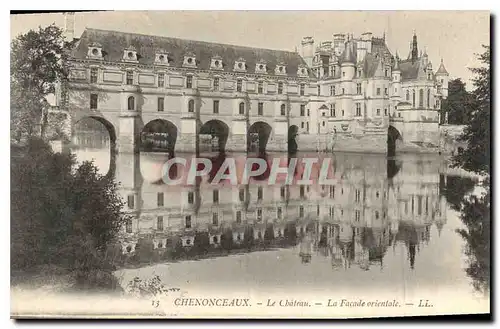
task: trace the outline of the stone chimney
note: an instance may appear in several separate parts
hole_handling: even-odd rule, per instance
[[[75,13],[73,12],[65,12],[64,15],[65,20],[64,31],[64,36],[66,40],[66,42],[72,42],[75,36]]]

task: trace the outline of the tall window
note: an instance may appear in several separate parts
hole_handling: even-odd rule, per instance
[[[285,104],[282,104],[280,108],[281,114],[283,116],[287,115],[286,114],[286,108]]]
[[[305,116],[305,106],[306,105],[302,104],[300,106],[300,116]]]
[[[300,197],[303,198],[305,195],[305,190],[304,186],[300,186],[300,190],[299,188],[300,193]]]
[[[214,77],[213,87],[214,85],[214,90],[219,90],[219,82],[220,82],[218,77],[216,77],[215,79]]]
[[[283,208],[279,207],[277,209],[277,218],[280,219],[282,218],[282,209]]]
[[[280,196],[283,200],[284,199],[286,194],[286,190],[285,187],[281,186],[283,187],[280,187]]]
[[[258,93],[261,94],[263,93],[263,83],[264,82],[260,81],[258,83]]]
[[[388,77],[389,76],[389,72],[388,69],[385,69],[385,77]]]
[[[388,88],[384,88],[384,94],[387,95],[388,95]]]
[[[127,202],[128,208],[130,209],[134,209],[134,195],[128,195]]]
[[[376,111],[376,115],[379,116],[380,116],[380,109],[377,109]]]
[[[306,131],[309,132],[309,122],[306,122]]]
[[[262,200],[263,198],[263,188],[260,186],[259,185],[257,192],[257,200]]]
[[[218,225],[218,214],[219,213],[215,212],[213,213],[212,214],[212,224],[214,225]]]
[[[242,90],[242,79],[238,79],[237,82],[237,92],[241,92]]]
[[[165,76],[164,73],[159,73],[158,76],[158,87],[164,87]]]
[[[376,95],[380,95],[381,93],[381,88],[377,88],[376,91]]]
[[[388,111],[386,107],[384,110],[384,115],[387,116],[388,115]]]
[[[186,88],[192,88],[193,77],[191,76],[187,76],[186,79]]]
[[[213,103],[213,112],[214,114],[218,114],[219,112],[219,100],[214,100]]]
[[[305,84],[300,84],[300,94],[302,97],[305,93]]]
[[[193,101],[192,99],[188,101],[188,112],[189,112],[193,113],[194,111],[194,99]]]
[[[278,94],[283,94],[283,84],[282,82],[278,82]]]
[[[329,197],[332,199],[334,199],[335,195],[335,186],[331,185],[329,191]]]
[[[188,229],[192,227],[191,215],[187,215],[186,217],[185,215],[185,228],[189,228]]]
[[[219,201],[219,191],[217,190],[213,190],[213,203],[218,203]]]
[[[361,103],[356,103],[356,116],[361,116]]]
[[[331,105],[330,103],[330,115],[331,117],[335,117],[336,116],[336,112],[335,105],[333,102]]]
[[[97,83],[98,73],[98,69],[96,68],[91,68],[90,73],[90,82],[93,83]]]
[[[342,88],[342,95],[346,94],[345,93],[345,88]]]
[[[259,102],[258,105],[258,115],[263,115],[263,108],[264,104],[261,102]]]
[[[131,111],[135,110],[135,98],[132,96],[131,95],[128,99],[128,110],[132,110]]]
[[[430,108],[430,89],[428,89],[427,92],[427,108]]]
[[[361,83],[357,83],[357,92],[358,96],[360,94],[362,94],[362,85]]]
[[[259,208],[257,210],[257,221],[260,221],[258,222],[262,221],[262,210],[263,209]]]
[[[304,208],[301,204],[301,206],[299,206],[299,217],[304,217]]]
[[[420,108],[423,107],[424,101],[424,93],[423,89],[420,89],[419,92],[419,106]]]
[[[90,109],[97,109],[98,105],[98,95],[96,94],[91,94],[90,97]]]
[[[241,211],[237,211],[236,214],[236,223],[241,223],[242,215]]]
[[[193,204],[194,202],[194,193],[192,192],[188,192],[188,204]]]
[[[164,205],[164,193],[160,192],[158,193],[157,194],[157,206],[159,207],[163,207]]]
[[[406,94],[406,101],[409,101],[410,99],[409,89],[408,91],[407,89]]]
[[[164,99],[163,97],[159,97],[157,101],[157,105],[158,109],[159,112],[163,112],[164,110]]]
[[[360,221],[360,216],[361,214],[359,210],[356,210],[355,213],[355,221],[358,222]]]
[[[412,103],[414,109],[416,106],[416,93],[414,89],[413,91],[413,96]]]
[[[163,223],[164,225],[164,221],[163,216],[158,216],[157,219],[157,229],[158,231],[162,231],[164,230]]]
[[[335,96],[335,86],[333,85],[331,86],[330,87],[330,96]]]
[[[361,198],[360,199],[361,195],[361,191],[358,189],[356,189],[355,192],[355,201],[359,203]]]
[[[242,203],[244,200],[245,194],[245,190],[242,188],[240,189],[239,190],[239,199]]]
[[[239,113],[240,115],[244,115],[245,113],[245,105],[242,101],[239,105]]]
[[[317,95],[320,96],[321,94],[321,90],[320,86],[317,86]]]
[[[133,72],[131,71],[127,71],[126,74],[126,84],[128,85],[132,85],[133,83]]]

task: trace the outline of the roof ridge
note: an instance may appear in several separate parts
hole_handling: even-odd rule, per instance
[[[158,35],[138,33],[134,32],[127,32],[114,30],[93,28],[86,27],[82,33],[82,35],[87,31],[108,32],[115,33],[132,35],[153,38],[159,38],[172,39],[193,42],[222,46],[235,47],[247,49],[255,49],[287,53],[294,54],[298,56],[300,55],[297,52],[289,50],[277,49],[268,48],[260,47],[252,47],[232,44],[207,41],[190,39]]]

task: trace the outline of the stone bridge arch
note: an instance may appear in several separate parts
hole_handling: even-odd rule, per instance
[[[225,153],[226,149],[226,145],[230,134],[230,129],[227,123],[223,121],[216,119],[211,119],[200,125],[199,134],[199,149],[201,152],[206,151],[214,151],[222,153]]]
[[[177,126],[169,120],[161,119],[153,119],[144,125],[140,132],[139,147],[140,151],[149,152],[163,152],[173,154],[175,150],[175,146],[179,132]]]
[[[257,121],[248,127],[247,138],[247,151],[251,152],[266,153],[266,148],[268,143],[271,138],[272,132],[272,126],[268,123],[264,121]]]
[[[395,156],[397,151],[401,146],[403,142],[403,137],[399,130],[392,125],[389,125],[387,135],[387,155],[390,157]]]

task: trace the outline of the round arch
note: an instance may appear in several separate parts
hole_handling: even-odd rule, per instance
[[[178,131],[177,127],[171,122],[167,120],[160,119],[156,119],[147,123],[143,128],[141,132],[140,145],[140,150],[150,152],[164,152],[173,153],[175,149],[175,144],[177,139]]]
[[[200,127],[199,136],[199,145],[200,151],[215,151],[219,152],[224,153],[230,130],[228,125],[222,121],[214,119],[206,122]]]
[[[387,155],[390,156],[396,156],[397,144],[401,143],[403,140],[401,133],[394,127],[390,125],[389,125],[388,129],[387,140]]]
[[[264,153],[272,131],[272,127],[268,123],[261,121],[257,121],[250,126],[248,130],[247,139],[247,150],[251,152],[256,151],[260,153]]]

